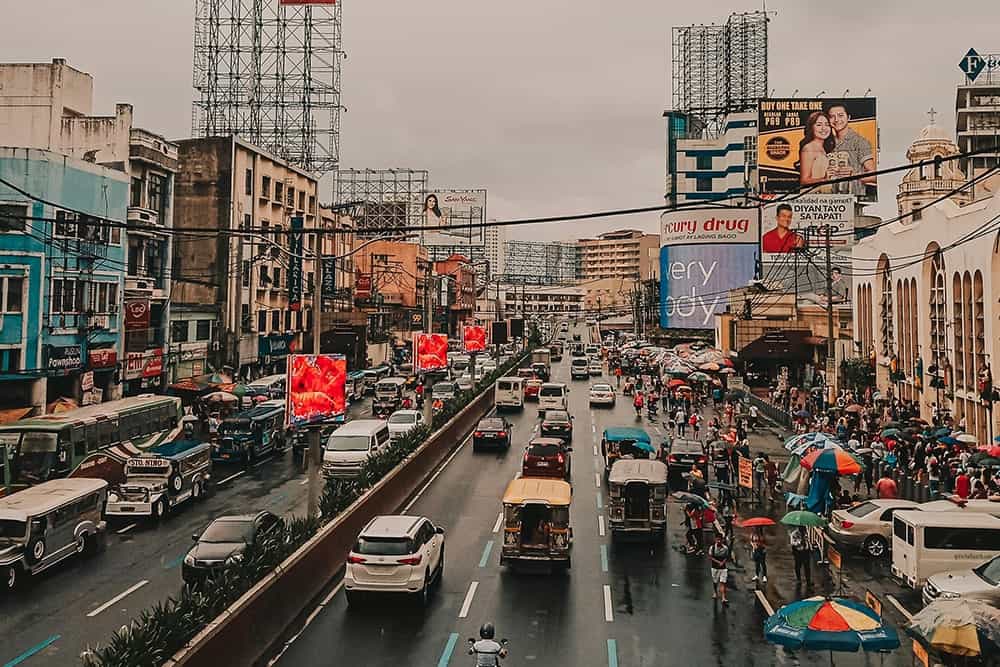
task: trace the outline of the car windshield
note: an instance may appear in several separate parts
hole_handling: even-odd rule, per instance
[[[20,450],[22,454],[27,453],[56,452],[56,433],[38,432],[28,431],[24,433],[20,446]]]
[[[251,537],[253,525],[251,521],[220,520],[211,523],[199,539],[200,542],[211,543],[248,543]]]
[[[875,503],[869,502],[868,501],[847,510],[848,513],[856,517],[863,517],[879,508]]]
[[[591,389],[592,391],[601,392],[611,392],[612,388],[608,385],[593,385]]]
[[[584,359],[578,359],[580,358],[572,360],[572,365],[575,366],[582,367],[587,366],[588,362]]]
[[[534,444],[529,445],[528,454],[535,457],[554,457],[560,453],[561,447],[555,444]]]
[[[483,430],[498,431],[504,429],[504,425],[502,421],[498,419],[482,419],[477,426],[478,430]]]
[[[410,554],[413,550],[412,544],[410,538],[378,538],[360,537],[354,549],[355,553],[371,555],[397,556]]]
[[[51,470],[56,461],[56,452],[42,452],[22,452],[16,456],[14,467],[13,482],[31,484],[49,480]]]
[[[364,451],[369,448],[370,440],[369,436],[365,435],[339,435],[335,432],[329,439],[326,444],[326,449],[332,451]]]
[[[570,422],[568,412],[562,411],[548,410],[545,415],[544,421],[551,423],[565,423]]]
[[[973,570],[979,577],[983,579],[992,586],[1000,586],[1000,555],[977,567]]]
[[[393,424],[412,424],[416,422],[416,414],[403,414],[397,413],[390,416],[388,423]]]
[[[23,539],[27,533],[27,527],[25,522],[13,520],[0,520],[0,542],[9,542],[15,539]]]
[[[563,395],[563,387],[545,387],[543,386],[540,390],[540,395],[547,397],[559,397]]]
[[[432,389],[432,393],[436,395],[441,395],[450,393],[454,393],[455,389],[455,385],[451,383],[439,383],[434,385]]]

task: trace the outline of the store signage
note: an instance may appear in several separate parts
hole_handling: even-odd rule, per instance
[[[738,483],[741,488],[753,489],[752,466],[750,459],[742,456],[738,456]]]
[[[83,365],[82,348],[80,345],[61,346],[54,346],[50,345],[47,349],[47,361],[46,366],[49,371],[69,372],[80,369]]]
[[[125,327],[126,331],[144,330],[150,328],[150,304],[149,300],[132,300],[125,302]]]
[[[324,257],[321,259],[322,265],[321,285],[323,298],[336,298],[336,257]]]
[[[1000,70],[1000,54],[979,54],[974,48],[970,48],[963,58],[959,61],[959,68],[968,78],[970,82],[975,81],[980,74],[984,71]]]
[[[117,363],[117,351],[113,348],[101,348],[97,349],[92,349],[88,351],[89,364],[91,369],[99,369],[114,368]]]
[[[424,326],[424,316],[422,312],[411,312],[410,317],[410,327],[411,331],[423,330]]]
[[[94,375],[93,371],[86,371],[81,376],[81,390],[84,392],[88,392],[93,389],[94,383]]]
[[[370,298],[372,289],[372,280],[371,275],[361,273],[359,270],[356,274],[355,283],[355,298],[363,300]]]
[[[288,296],[290,310],[297,311],[301,306],[303,286],[303,258],[304,221],[302,216],[292,216],[290,220],[289,249],[290,255],[288,269]]]
[[[124,380],[133,380],[141,378],[150,378],[159,377],[163,371],[163,357],[161,347],[140,352],[127,353]]]
[[[295,351],[295,334],[273,334],[268,336],[262,336],[259,338],[258,355],[261,359],[263,363],[269,363],[275,358],[283,358]]]

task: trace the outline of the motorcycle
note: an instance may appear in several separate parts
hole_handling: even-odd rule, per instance
[[[500,667],[500,660],[506,657],[508,652],[506,647],[508,643],[508,639],[502,639],[498,642],[491,640],[482,640],[478,641],[473,638],[468,638],[470,646],[468,654],[476,656],[475,667]]]

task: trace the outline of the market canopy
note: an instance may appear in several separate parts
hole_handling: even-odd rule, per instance
[[[740,359],[786,361],[807,361],[813,358],[814,347],[825,343],[825,339],[815,337],[810,330],[783,330],[768,332],[756,339],[739,351]]]

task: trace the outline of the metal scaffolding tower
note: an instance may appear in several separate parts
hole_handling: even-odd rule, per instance
[[[388,228],[422,225],[421,209],[428,185],[428,170],[396,169],[352,169],[340,170],[335,173],[334,186],[335,201],[339,204],[358,202],[354,217],[358,238],[369,238]]]
[[[704,121],[708,137],[717,137],[722,129],[722,121],[726,114],[755,109],[759,99],[767,96],[768,65],[767,16],[766,12],[732,13],[724,25],[698,25],[674,27],[672,37],[672,97],[673,111],[688,113]]]
[[[341,100],[341,4],[302,6],[282,6],[278,0],[195,0],[193,84],[198,94],[193,104],[192,134],[199,137],[235,134],[306,170],[321,173],[333,171],[338,167]]]

